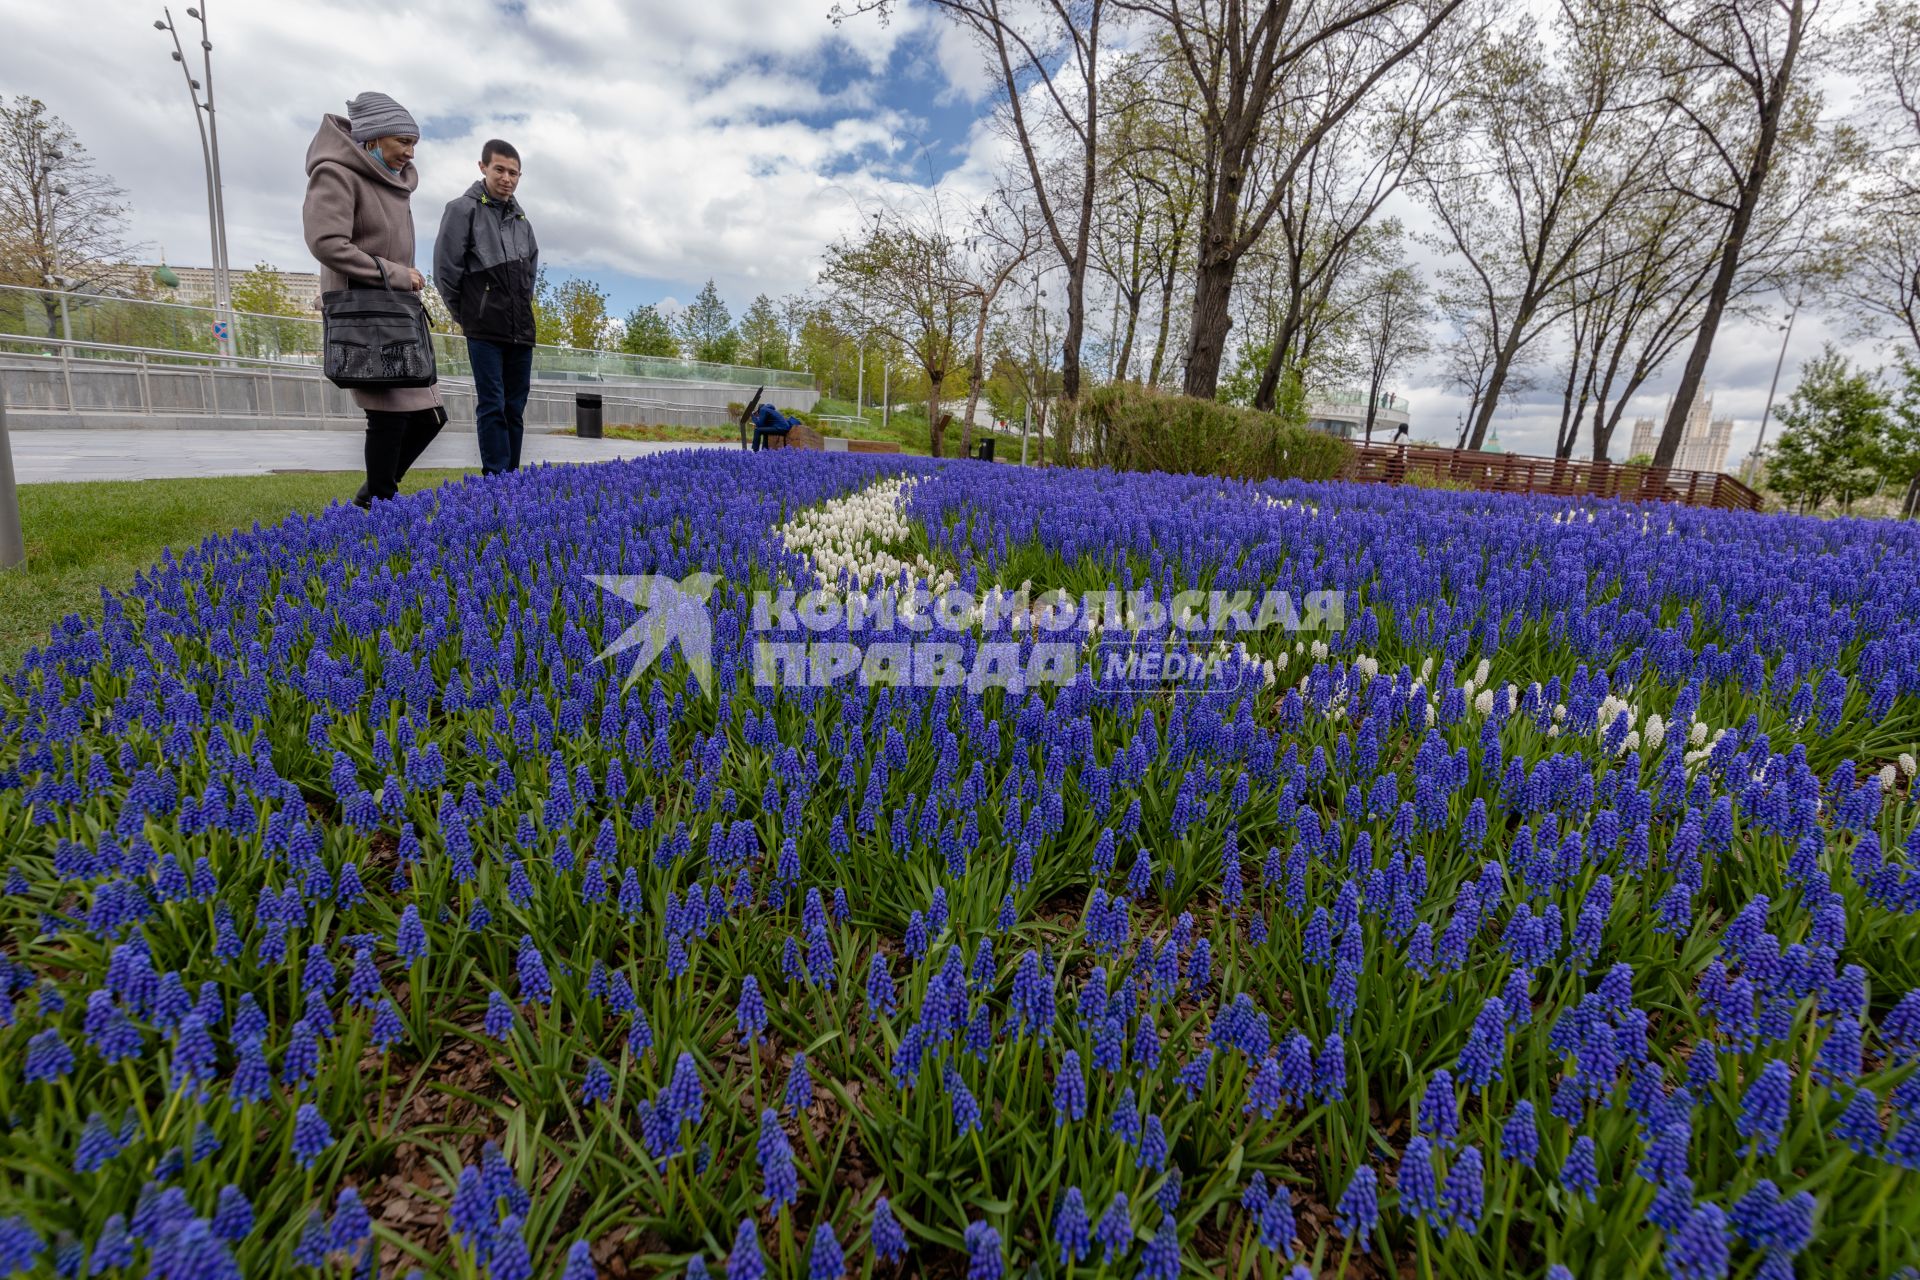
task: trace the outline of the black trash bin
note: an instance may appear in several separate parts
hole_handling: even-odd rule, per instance
[[[994,438],[989,437],[980,444],[977,454],[977,459],[986,462],[994,462],[995,446],[996,442]]]
[[[576,435],[581,438],[597,439],[602,438],[603,400],[599,393],[576,393]]]

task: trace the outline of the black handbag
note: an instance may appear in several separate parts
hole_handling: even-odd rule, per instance
[[[414,293],[395,290],[387,281],[384,265],[376,262],[381,272],[381,288],[355,287],[322,293],[324,347],[323,372],[328,379],[342,389],[384,390],[433,386],[437,381],[433,343],[422,300]]]

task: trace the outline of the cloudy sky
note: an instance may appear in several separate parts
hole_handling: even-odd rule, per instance
[[[235,266],[261,261],[310,270],[299,228],[303,156],[320,117],[366,88],[394,95],[422,124],[416,211],[424,262],[440,206],[474,179],[480,141],[498,134],[516,143],[526,160],[522,193],[554,275],[589,275],[609,291],[618,314],[639,303],[686,300],[711,276],[737,313],[760,291],[777,296],[809,285],[823,248],[884,191],[943,182],[978,191],[991,184],[1001,144],[981,123],[989,89],[973,50],[955,29],[910,3],[887,26],[868,16],[834,27],[821,0],[213,0],[210,12],[230,253]],[[152,28],[160,0],[40,0],[5,5],[0,92],[34,94],[72,125],[103,168],[130,192],[134,235],[181,266],[208,261],[204,178],[185,87],[164,35]],[[1708,378],[1717,410],[1737,415],[1734,458],[1751,446],[1778,350],[1778,319],[1724,328]],[[1502,408],[1497,429],[1509,449],[1550,449],[1558,399],[1546,385]],[[1418,370],[1400,388],[1414,400],[1415,435],[1450,437],[1465,401],[1438,388],[1434,371]],[[1804,312],[1795,328],[1780,395],[1790,389],[1797,361],[1817,351],[1829,322]],[[1632,409],[1657,415],[1672,373]],[[179,2],[174,20],[197,33]]]

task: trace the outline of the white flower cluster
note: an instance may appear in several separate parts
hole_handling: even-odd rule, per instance
[[[904,502],[915,479],[894,477],[875,482],[862,490],[799,513],[776,530],[786,549],[806,553],[822,583],[837,584],[845,573],[858,585],[910,575],[926,582],[936,592],[954,581],[952,571],[942,571],[921,555],[905,561],[882,548],[910,536],[913,528],[904,516]]]

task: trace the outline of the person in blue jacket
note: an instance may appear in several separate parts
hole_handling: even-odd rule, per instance
[[[761,451],[767,437],[777,435],[784,438],[793,427],[799,424],[799,419],[786,416],[771,402],[761,404],[752,419],[754,427],[753,451]]]

